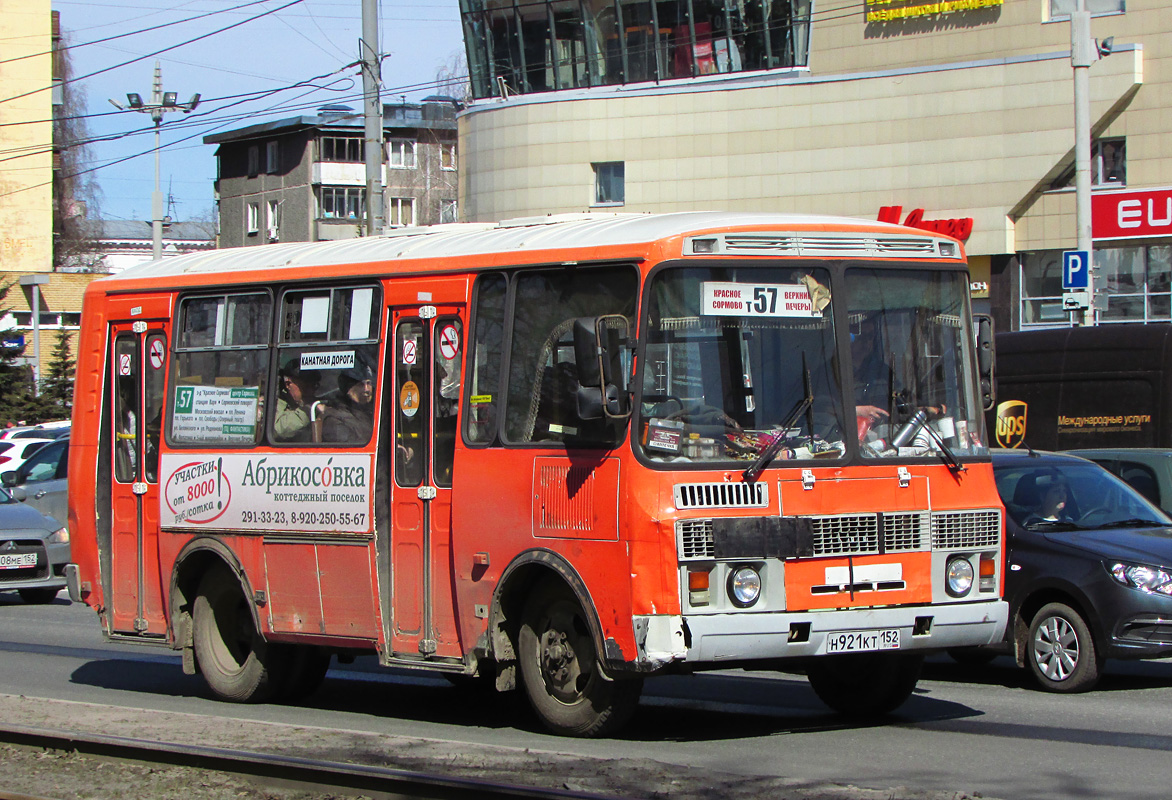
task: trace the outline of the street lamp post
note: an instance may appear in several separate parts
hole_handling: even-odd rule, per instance
[[[155,134],[154,159],[155,163],[154,186],[152,197],[152,251],[154,260],[160,260],[162,251],[163,201],[160,185],[160,177],[161,123],[166,112],[175,111],[189,113],[197,107],[201,94],[195,93],[187,103],[177,103],[177,92],[164,92],[162,88],[161,65],[156,61],[154,71],[154,82],[151,103],[144,103],[139,93],[127,93],[127,107],[111,99],[110,103],[120,110],[131,110],[149,114],[154,122]]]

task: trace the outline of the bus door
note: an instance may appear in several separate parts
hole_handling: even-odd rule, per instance
[[[392,653],[413,658],[459,658],[463,656],[456,627],[453,576],[451,514],[452,473],[463,353],[464,305],[426,305],[391,309],[388,363],[393,361],[394,377],[386,403],[391,405],[393,452],[391,563]]]
[[[108,401],[112,414],[105,444],[111,466],[111,589],[113,632],[162,636],[167,632],[163,606],[163,579],[158,573],[159,490],[158,483],[159,446],[168,346],[168,323],[167,319],[127,321],[110,324],[111,373],[107,382]]]

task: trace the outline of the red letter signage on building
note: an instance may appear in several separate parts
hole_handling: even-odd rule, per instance
[[[1152,190],[1092,193],[1092,235],[1095,240],[1131,238],[1164,237],[1172,235],[1172,187]]]
[[[951,236],[962,241],[967,241],[972,231],[974,223],[973,218],[964,218],[933,220],[923,220],[924,209],[919,208],[909,212],[902,224],[906,226],[940,233]],[[879,210],[878,221],[899,224],[899,218],[902,211],[902,206],[884,206]]]

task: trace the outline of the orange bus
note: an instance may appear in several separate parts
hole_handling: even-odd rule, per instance
[[[805,669],[819,697],[846,715],[885,714],[910,695],[927,651],[1000,641],[1008,613],[1002,599],[1003,523],[985,440],[966,262],[960,244],[948,236],[881,223],[822,217],[698,212],[661,215],[578,215],[405,230],[366,239],[221,250],[152,262],[92,283],[85,295],[70,454],[71,597],[91,605],[110,639],[169,646],[224,699],[255,702],[303,696],[318,686],[332,658],[374,653],[382,665],[488,678],[500,691],[521,688],[543,725],[558,733],[586,736],[611,733],[634,712],[645,676],[716,668]]]

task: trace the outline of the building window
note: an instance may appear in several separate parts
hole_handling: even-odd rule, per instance
[[[441,169],[451,171],[455,171],[457,167],[456,154],[456,146],[453,144],[441,144]]]
[[[1090,165],[1092,186],[1117,188],[1126,185],[1126,137],[1095,139],[1091,144],[1091,160]],[[1051,185],[1051,189],[1061,189],[1073,187],[1075,178],[1075,166],[1071,164]]]
[[[439,204],[439,211],[438,216],[440,224],[449,223],[454,223],[458,221],[458,209],[456,200],[441,200]]]
[[[397,139],[391,139],[387,141],[388,165],[393,168],[406,169],[412,169],[416,167],[416,142],[411,140]]]
[[[270,200],[267,204],[267,221],[268,237],[270,241],[279,241],[280,207],[280,201]]]
[[[260,229],[260,210],[259,203],[253,202],[247,203],[246,216],[246,233],[250,235],[254,235],[258,233]]]
[[[249,146],[247,152],[247,172],[249,177],[254,177],[258,175],[259,171],[259,146],[254,144]]]
[[[415,226],[415,199],[408,197],[392,197],[386,199],[386,221],[388,226],[393,227]]]
[[[279,142],[275,140],[267,142],[266,151],[266,172],[270,174],[276,174],[279,170]]]
[[[321,161],[329,162],[364,163],[364,155],[363,140],[355,137],[321,137],[320,141]]]
[[[361,187],[334,187],[322,186],[320,200],[320,217],[324,219],[335,219],[358,220],[363,218],[365,214],[365,189]]]
[[[625,201],[625,162],[605,162],[592,164],[595,177],[594,205],[623,205]]]
[[[1125,12],[1125,0],[1085,0],[1085,9],[1093,15],[1119,14]],[[1071,12],[1077,8],[1078,0],[1049,0],[1049,19],[1052,21],[1069,19]]]
[[[1098,301],[1105,306],[1095,314],[1099,323],[1172,321],[1172,245],[1148,246],[1108,247],[1094,250],[1093,257],[1098,273]],[[1021,328],[1067,326],[1073,324],[1071,312],[1062,310],[1062,250],[1023,253],[1021,257]]]

